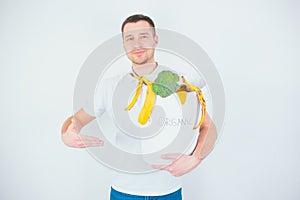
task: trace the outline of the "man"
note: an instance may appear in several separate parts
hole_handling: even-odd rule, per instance
[[[173,153],[163,155],[163,159],[169,159],[174,161],[169,165],[157,165],[158,172],[147,174],[120,174],[120,181],[115,183],[111,189],[111,200],[124,199],[145,199],[145,197],[152,197],[159,200],[168,199],[174,199],[172,200],[182,199],[180,181],[178,181],[178,177],[189,172],[199,165],[204,158],[209,154],[213,147],[217,137],[217,132],[215,126],[206,112],[205,117],[199,130],[200,134],[197,140],[197,143],[191,154],[178,157],[178,154]],[[155,31],[155,26],[153,22],[149,17],[142,15],[132,15],[123,22],[122,27],[123,45],[128,58],[132,64],[132,71],[135,75],[148,77],[151,81],[151,76],[155,75],[164,68],[158,65],[154,58],[155,47],[158,45],[158,37]],[[104,142],[100,139],[95,137],[84,135],[80,135],[80,129],[97,117],[81,109],[65,121],[62,128],[62,141],[68,146],[78,148],[82,148],[96,146],[103,146]],[[108,109],[109,105],[99,106],[100,112],[95,112],[97,116],[103,114],[103,108]],[[104,98],[111,98],[110,94]],[[104,93],[100,95],[104,96]]]

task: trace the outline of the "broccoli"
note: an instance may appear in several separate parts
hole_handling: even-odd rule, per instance
[[[177,82],[179,81],[179,77],[177,74],[170,71],[161,71],[158,75],[153,84],[152,87],[153,92],[158,95],[164,98],[169,96],[174,93],[178,90],[180,86],[179,85]]]

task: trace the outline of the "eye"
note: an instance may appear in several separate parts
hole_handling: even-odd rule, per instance
[[[130,41],[134,40],[134,37],[128,37],[127,36],[126,41]]]
[[[143,39],[147,39],[149,37],[146,35],[142,35],[141,38]]]

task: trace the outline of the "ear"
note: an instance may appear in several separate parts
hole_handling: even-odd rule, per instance
[[[124,42],[124,38],[122,38],[122,45],[125,52],[127,53],[127,50]]]
[[[122,39],[122,45],[124,50],[126,51],[125,44],[124,43],[124,39]]]
[[[154,38],[155,47],[157,47],[158,43],[158,36],[156,34]]]

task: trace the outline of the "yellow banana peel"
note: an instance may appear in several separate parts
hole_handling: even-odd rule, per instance
[[[179,90],[176,92],[180,100],[181,104],[184,104],[186,100],[187,94],[187,92],[183,90]]]
[[[153,92],[152,87],[152,82],[148,80],[144,77],[140,77],[134,74],[131,74],[132,76],[138,80],[138,84],[135,95],[130,103],[125,109],[125,110],[129,110],[133,107],[136,102],[141,91],[142,85],[145,84],[147,85],[146,98],[144,102],[143,106],[139,114],[138,121],[140,124],[145,125],[148,120],[150,116],[155,103],[156,98],[156,94]]]
[[[150,116],[155,103],[156,98],[156,94],[153,92],[152,87],[152,82],[148,82],[147,87],[146,98],[144,102],[143,106],[139,114],[138,120],[143,126],[147,122]]]
[[[195,92],[197,96],[198,102],[202,105],[201,114],[201,118],[199,122],[194,128],[195,129],[199,128],[202,124],[204,120],[206,111],[206,102],[205,102],[203,94],[200,88],[198,88],[198,87],[191,84],[182,76],[182,80],[184,84],[186,84],[188,88],[192,91],[196,91]]]
[[[139,79],[138,84],[135,95],[130,103],[125,109],[125,110],[129,110],[133,107],[137,100],[140,94],[143,83],[143,80],[141,79]]]

